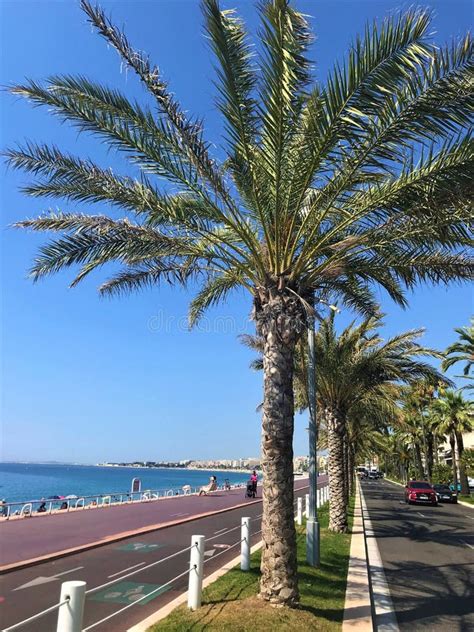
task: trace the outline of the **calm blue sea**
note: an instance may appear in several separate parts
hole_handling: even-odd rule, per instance
[[[155,469],[45,464],[0,463],[0,497],[9,502],[35,500],[55,495],[62,496],[73,494],[78,496],[100,494],[109,492],[126,493],[130,491],[132,478],[139,477],[142,483],[142,490],[179,488],[185,485],[198,486],[208,483],[210,475],[217,476],[218,484],[223,484],[226,477],[232,483],[246,482],[249,477],[246,473],[200,470]]]

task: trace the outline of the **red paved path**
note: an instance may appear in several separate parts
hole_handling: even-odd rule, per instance
[[[0,563],[2,567],[76,548],[85,546],[98,542],[106,542],[120,535],[152,527],[156,528],[162,525],[185,520],[191,517],[230,508],[246,502],[244,488],[227,491],[219,491],[208,496],[173,497],[152,502],[81,510],[69,513],[39,516],[0,523]],[[297,489],[308,485],[308,478],[294,482]]]

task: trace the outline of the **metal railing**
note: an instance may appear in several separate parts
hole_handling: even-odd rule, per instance
[[[108,492],[100,494],[83,495],[79,497],[71,497],[40,499],[28,501],[17,501],[2,503],[0,507],[0,519],[8,520],[13,517],[20,518],[43,515],[48,515],[57,512],[102,508],[117,505],[150,502],[166,498],[198,494],[203,486],[195,486],[185,485],[179,488],[171,488],[149,489],[139,492]],[[218,486],[216,491],[230,491],[234,489],[244,488],[244,483],[230,484],[230,488],[223,484]],[[43,510],[37,511],[41,506],[45,506]]]
[[[251,517],[242,517],[240,525],[231,528],[209,538],[202,535],[193,535],[191,539],[191,545],[178,551],[110,581],[86,590],[86,581],[72,581],[64,582],[61,587],[60,602],[24,620],[2,630],[2,632],[13,632],[54,611],[58,610],[58,616],[56,632],[87,632],[118,615],[189,574],[187,607],[192,610],[198,609],[201,605],[204,573],[204,565],[208,562],[216,559],[230,550],[240,545],[240,569],[245,572],[250,570],[251,538],[260,534],[262,530],[251,532]],[[83,629],[83,615],[86,597],[144,571],[157,566],[186,552],[190,552],[189,568],[169,580],[152,591],[142,595],[131,603]],[[240,529],[240,539],[228,546],[222,551],[204,560],[205,544]],[[329,499],[329,487],[318,488],[318,504],[322,504]],[[295,519],[299,524],[300,515],[303,516],[302,507],[303,496],[294,500],[297,505]],[[253,520],[258,520],[264,514],[259,514]],[[308,510],[308,502],[306,493],[306,513]]]

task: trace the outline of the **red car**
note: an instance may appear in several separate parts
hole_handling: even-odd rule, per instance
[[[405,502],[409,504],[416,503],[425,503],[437,506],[438,503],[436,493],[431,484],[425,481],[409,481],[405,488]]]

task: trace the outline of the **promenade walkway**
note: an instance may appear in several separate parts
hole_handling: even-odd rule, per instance
[[[36,560],[50,559],[54,557],[104,544],[123,538],[179,523],[254,502],[244,497],[245,493],[244,487],[227,491],[220,490],[207,496],[183,496],[166,498],[149,502],[111,506],[106,508],[86,509],[69,513],[39,516],[0,523],[0,572]],[[308,485],[308,478],[295,481],[295,489]]]

